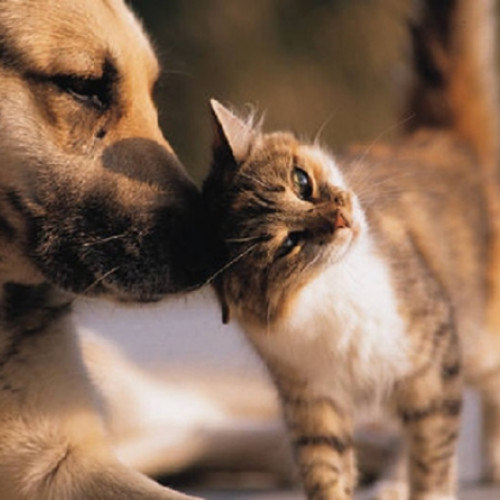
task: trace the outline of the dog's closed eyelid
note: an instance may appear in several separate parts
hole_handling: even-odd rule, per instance
[[[112,105],[114,97],[114,89],[118,80],[116,68],[110,59],[106,59],[103,64],[101,70],[96,74],[85,72],[69,71],[44,75],[31,75],[37,80],[45,81],[55,85],[57,88],[73,97],[76,101],[90,105],[99,110],[103,111],[107,109]]]
[[[97,79],[81,77],[72,75],[58,75],[50,78],[50,81],[63,91],[72,96],[75,100],[89,104],[99,109],[106,109],[111,103],[111,91],[109,82],[102,78]]]

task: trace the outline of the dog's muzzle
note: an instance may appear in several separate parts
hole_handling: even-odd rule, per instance
[[[67,193],[62,197],[53,186],[44,186],[44,196],[33,197],[22,209],[29,222],[28,253],[49,281],[71,292],[92,295],[112,295],[123,300],[152,301],[168,294],[192,290],[205,284],[218,269],[223,261],[222,246],[217,239],[207,218],[200,194],[175,157],[157,144],[139,139],[131,139],[115,145],[103,153],[100,175],[91,179],[83,190],[81,178],[76,178],[70,183],[66,177],[64,189]],[[78,165],[72,169],[78,173]],[[37,185],[42,188],[43,179]]]

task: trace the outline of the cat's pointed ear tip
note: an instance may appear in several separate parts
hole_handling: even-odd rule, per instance
[[[210,102],[210,107],[213,114],[220,120],[222,116],[225,116],[229,114],[233,114],[228,110],[229,109],[216,99],[215,98],[211,98],[209,102]]]
[[[218,100],[214,98],[210,98],[209,101],[210,107],[214,112],[215,110],[215,109],[221,106],[221,104]]]

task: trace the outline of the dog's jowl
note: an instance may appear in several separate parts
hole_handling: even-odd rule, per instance
[[[0,480],[1,500],[154,499],[176,498],[179,494],[161,487],[118,463],[109,449],[82,362],[70,318],[71,300],[75,294],[105,295],[121,300],[147,301],[200,286],[214,270],[215,245],[201,214],[199,195],[157,126],[157,114],[151,95],[159,73],[158,62],[138,22],[120,0],[0,0]]]

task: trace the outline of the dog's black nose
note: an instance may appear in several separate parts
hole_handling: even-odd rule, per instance
[[[174,155],[157,143],[144,139],[134,138],[122,140],[105,149],[102,158],[102,174],[97,185],[88,191],[79,205],[78,219],[80,226],[75,229],[75,241],[83,240],[81,245],[71,244],[82,248],[77,260],[90,269],[88,281],[94,279],[100,286],[83,283],[77,288],[97,292],[101,290],[123,298],[146,301],[156,300],[166,294],[187,291],[203,285],[217,270],[223,260],[222,246],[212,230],[204,209],[201,194]]]
[[[172,268],[173,286],[178,285],[186,289],[192,289],[203,285],[211,279],[223,265],[225,260],[224,247],[214,228],[213,228],[201,199],[197,195],[196,199],[191,199],[190,210],[180,217],[173,230],[175,244],[171,247],[173,264]]]

